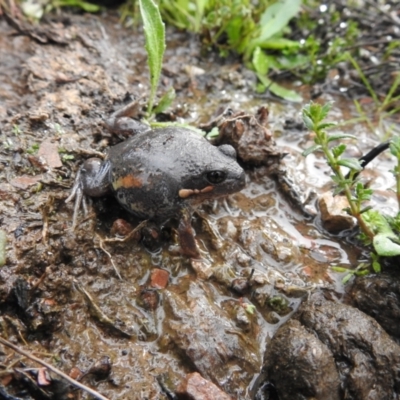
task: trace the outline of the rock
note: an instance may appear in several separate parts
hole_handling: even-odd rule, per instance
[[[58,152],[58,144],[53,142],[51,139],[47,139],[43,140],[40,146],[38,153],[38,157],[43,157],[46,162],[49,168],[59,168],[63,165]]]
[[[134,228],[133,227],[130,223],[123,219],[119,218],[114,221],[110,231],[111,236],[118,236],[123,237],[127,236],[131,233]],[[140,238],[140,233],[138,230],[138,236],[139,234],[138,241]]]
[[[214,121],[214,125],[218,126],[219,131],[218,144],[230,144],[236,149],[238,158],[247,164],[256,165],[269,165],[280,161],[283,155],[277,147],[271,132],[267,127],[268,116],[269,110],[265,107],[260,107],[257,111],[255,115],[249,114],[242,111],[233,112],[232,110],[227,110]]]
[[[400,346],[392,340],[376,321],[359,310],[350,306],[325,300],[321,294],[314,294],[309,301],[303,303],[292,319],[279,328],[267,349],[265,366],[266,380],[272,382],[276,387],[280,400],[291,399],[334,399],[361,400],[398,399],[400,392]]]
[[[203,378],[198,372],[194,373],[188,374],[178,388],[176,393],[180,398],[192,400],[232,400],[232,398],[222,391],[215,385],[211,382]]]
[[[328,191],[321,195],[319,199],[319,207],[321,215],[321,218],[324,228],[331,233],[337,233],[345,230],[354,228],[356,224],[356,219],[342,210],[349,206],[347,199],[343,196],[338,195],[333,197],[332,193]]]
[[[177,294],[168,290],[164,291],[165,311],[168,316],[164,322],[165,326],[164,332],[190,361],[205,379],[210,380],[236,399],[245,398],[245,389],[250,383],[254,376],[261,369],[261,356],[257,352],[257,335],[253,332],[245,332],[237,327],[230,314],[232,310],[223,310],[216,305],[208,286],[197,282],[191,282],[188,290],[181,294]]]
[[[26,190],[27,189],[32,186],[37,184],[42,178],[43,180],[43,175],[30,176],[26,175],[22,175],[14,178],[10,181],[11,185],[18,188]]]
[[[326,345],[319,341],[315,334],[309,331],[296,320],[290,320],[279,328],[267,350],[265,367],[270,380],[274,382],[279,395],[279,400],[301,400],[311,398],[317,400],[340,400],[340,381],[332,353]]]
[[[358,308],[375,319],[390,335],[400,338],[400,280],[398,275],[380,274],[376,275],[370,275],[363,277],[357,277],[354,281],[353,285],[348,290],[351,304]]]
[[[168,284],[169,276],[169,272],[165,270],[157,268],[155,268],[151,271],[150,286],[157,289],[164,289]]]
[[[377,400],[398,398],[400,393],[400,346],[394,342],[375,320],[353,307],[328,301],[319,296],[313,296],[310,301],[303,304],[298,311],[297,318],[308,330],[314,331],[317,336],[332,352],[336,361],[336,366],[341,377],[346,399],[362,400]]]

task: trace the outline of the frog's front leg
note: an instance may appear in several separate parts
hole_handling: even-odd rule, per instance
[[[135,115],[138,107],[138,103],[139,102],[135,101],[130,103],[121,109],[113,113],[110,118],[106,119],[105,123],[110,132],[117,134],[121,134],[124,136],[131,136],[131,135],[146,131],[151,129],[150,126],[132,118],[133,115]]]
[[[70,195],[66,200],[66,204],[75,198],[72,226],[73,230],[75,228],[80,207],[82,206],[86,215],[87,213],[87,196],[94,197],[99,197],[108,193],[110,189],[110,178],[109,174],[110,170],[110,165],[109,161],[103,161],[97,158],[91,158],[86,160],[78,172]]]
[[[178,236],[181,253],[192,258],[197,259],[201,258],[200,253],[195,238],[195,234],[191,224],[191,218],[192,214],[188,208],[182,208],[178,228]]]

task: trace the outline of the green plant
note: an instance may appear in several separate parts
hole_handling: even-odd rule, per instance
[[[371,253],[372,264],[364,262],[360,263],[355,269],[351,269],[339,266],[332,266],[332,270],[339,273],[346,273],[342,280],[342,283],[345,284],[354,276],[363,276],[367,275],[371,272],[370,268],[371,264],[374,272],[378,273],[382,270],[379,262],[379,258],[375,253]]]
[[[331,107],[330,103],[322,105],[311,103],[303,108],[303,120],[307,128],[315,133],[314,145],[304,151],[302,156],[307,156],[313,152],[322,151],[327,162],[333,173],[331,177],[336,186],[334,194],[344,193],[350,206],[345,210],[356,218],[361,231],[360,237],[365,245],[372,245],[374,252],[371,257],[373,270],[377,272],[380,268],[380,257],[384,257],[400,255],[400,213],[394,218],[390,218],[364,204],[370,199],[373,192],[356,179],[363,168],[361,162],[353,158],[347,158],[343,156],[346,146],[343,142],[335,145],[332,143],[344,139],[356,139],[353,135],[345,134],[328,134],[327,130],[336,124],[324,122]],[[399,200],[400,178],[400,137],[394,137],[390,144],[390,152],[397,160],[397,165],[392,172],[396,179]],[[365,267],[361,267],[352,274],[363,274]],[[350,171],[347,175],[342,171],[342,167],[347,167]]]
[[[56,0],[42,1],[26,0],[20,2],[21,9],[26,17],[32,20],[40,20],[42,16],[50,12],[55,9],[58,9],[62,7],[69,7],[78,8],[86,12],[94,13],[99,11],[101,7],[95,4],[81,0]]]
[[[150,72],[150,81],[151,87],[148,105],[147,115],[148,119],[152,115],[154,102],[159,81],[161,73],[162,63],[165,47],[165,27],[160,14],[158,6],[151,0],[139,0],[139,5],[146,41],[146,49],[148,57],[148,64]]]
[[[354,102],[357,110],[361,117],[357,120],[366,122],[369,127],[370,127],[371,131],[375,133],[377,129],[388,137],[392,134],[395,133],[398,128],[395,124],[387,125],[387,121],[394,115],[400,112],[400,108],[399,103],[400,99],[400,95],[395,96],[399,89],[400,85],[400,73],[397,73],[389,91],[383,99],[380,98],[363,72],[355,58],[348,53],[346,53],[345,58],[347,60],[353,65],[365,87],[366,87],[374,103],[374,116],[371,118],[365,110],[360,102],[355,98]],[[372,119],[376,120],[376,125],[370,120]]]
[[[205,9],[208,0],[160,0],[159,3],[165,21],[170,24],[182,29],[186,29],[194,32],[199,33],[202,27]]]
[[[179,28],[200,34],[206,47],[216,47],[223,56],[233,52],[243,56],[243,60],[251,68],[255,70],[260,81],[257,91],[264,91],[268,88],[272,93],[291,101],[301,101],[301,96],[293,91],[286,89],[268,78],[267,74],[277,66],[275,53],[284,54],[288,52],[293,55],[300,46],[300,42],[289,40],[283,37],[289,21],[299,12],[302,0],[260,0],[256,2],[249,0],[160,0],[159,4],[162,16],[166,22]],[[272,52],[269,57],[265,51]]]
[[[13,134],[17,136],[21,134],[22,132],[20,127],[18,126],[20,125],[14,124],[12,130]]]
[[[31,147],[26,150],[27,153],[32,154],[36,154],[38,152],[39,148],[39,144],[36,143],[31,146]]]

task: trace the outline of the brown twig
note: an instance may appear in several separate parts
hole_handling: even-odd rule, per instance
[[[109,399],[100,394],[96,391],[85,385],[77,381],[50,364],[44,361],[21,349],[5,339],[0,336],[0,343],[12,349],[18,353],[40,364],[63,378],[73,385],[93,395],[96,399],[103,400],[109,400]]]
[[[122,336],[127,338],[131,338],[133,336],[128,333],[124,331],[116,326],[115,322],[108,317],[100,308],[95,302],[91,295],[85,290],[83,286],[79,284],[75,279],[73,282],[76,288],[84,297],[88,306],[90,315],[104,325],[116,332]]]

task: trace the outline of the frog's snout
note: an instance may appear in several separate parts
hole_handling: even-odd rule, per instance
[[[225,190],[226,194],[230,194],[235,193],[240,191],[245,187],[246,183],[246,175],[244,170],[238,165],[237,164],[237,168],[236,168],[234,173],[232,172],[224,184],[224,189],[219,189],[222,190],[220,191]]]
[[[237,187],[238,188],[234,191],[238,191],[243,190],[246,184],[246,175],[243,169],[242,168],[241,172],[238,177],[236,181]]]

